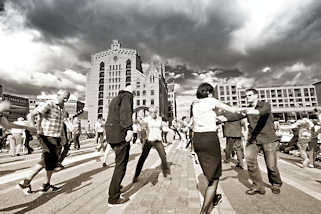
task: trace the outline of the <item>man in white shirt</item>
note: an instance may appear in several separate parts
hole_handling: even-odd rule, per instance
[[[152,147],[154,147],[157,151],[161,159],[161,166],[164,177],[168,177],[170,174],[170,169],[166,159],[166,155],[164,147],[162,141],[162,120],[161,118],[157,116],[157,111],[154,107],[149,108],[150,116],[146,118],[142,124],[145,129],[146,127],[147,135],[147,140],[145,144],[143,146],[142,152],[137,164],[135,175],[133,179],[133,183],[137,182],[138,178],[140,174],[144,163]]]
[[[102,148],[103,148],[104,138],[104,128],[105,122],[103,118],[99,117],[96,123],[95,123],[96,139],[96,144],[98,144],[98,145],[96,149],[99,153]]]

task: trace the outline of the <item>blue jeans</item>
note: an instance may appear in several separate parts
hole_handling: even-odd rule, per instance
[[[249,143],[246,146],[246,157],[248,169],[248,172],[249,176],[256,188],[264,188],[263,182],[260,170],[258,164],[257,159],[257,155],[260,149],[262,149],[264,154],[264,157],[268,173],[268,178],[270,183],[279,187],[283,184],[282,183],[279,171],[277,165],[277,149],[279,144],[278,140],[274,142],[265,144],[261,144]]]

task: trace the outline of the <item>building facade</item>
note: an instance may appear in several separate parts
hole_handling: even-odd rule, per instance
[[[275,120],[279,120],[284,121],[300,119],[304,115],[308,114],[310,118],[313,117],[313,112],[316,108],[320,109],[318,98],[318,87],[314,84],[310,85],[294,86],[287,86],[256,88],[259,93],[259,99],[270,103]],[[245,94],[246,89],[242,88],[237,88],[236,85],[230,84],[217,84],[217,95],[218,99],[231,106],[243,108],[248,106]]]
[[[176,100],[175,83],[173,82],[169,83],[168,84],[168,120],[171,121],[177,117],[177,113],[176,106],[177,108]]]
[[[151,64],[144,73],[142,66],[142,61],[137,51],[133,49],[122,48],[120,42],[113,39],[110,49],[93,54],[91,60],[92,66],[90,71],[87,76],[86,106],[88,110],[88,120],[92,125],[96,122],[98,117],[102,117],[106,119],[108,112],[108,106],[111,100],[118,95],[119,90],[123,89],[127,84],[131,84],[133,87],[134,99],[134,108],[154,106],[158,108],[160,116],[166,116],[168,113],[167,85],[165,79],[165,68],[163,65]]]

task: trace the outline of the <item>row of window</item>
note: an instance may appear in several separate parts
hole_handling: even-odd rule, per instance
[[[114,72],[109,72],[109,76],[120,76],[120,73],[122,72],[118,71],[112,71]]]
[[[113,90],[120,89],[120,84],[115,84],[117,85],[109,85],[108,88],[109,90]]]
[[[136,100],[136,106],[140,106],[141,104],[141,100]],[[142,105],[145,106],[146,106],[146,100],[144,100],[146,99],[142,100]],[[154,105],[154,99],[151,99],[151,101],[150,105]]]
[[[136,96],[140,96],[141,94],[141,92],[139,91],[133,91],[133,94]],[[146,94],[146,90],[143,90],[142,92],[142,96],[146,96],[147,92]],[[150,93],[150,95],[154,95],[155,94],[154,90],[151,90]]]
[[[109,68],[109,70],[121,70],[121,64],[113,64],[115,65],[110,65]],[[104,71],[105,69],[105,63],[103,62],[101,62],[99,68],[100,71]],[[126,68],[130,68],[131,66],[131,60],[128,59],[126,62]]]

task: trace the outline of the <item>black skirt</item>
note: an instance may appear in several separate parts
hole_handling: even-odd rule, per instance
[[[222,170],[221,151],[219,141],[219,139],[216,132],[194,132],[193,141],[194,145],[194,149],[197,155],[202,169],[204,174],[207,178],[210,185],[215,180],[219,179],[222,174]]]

